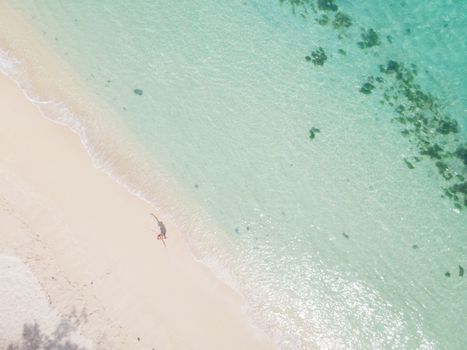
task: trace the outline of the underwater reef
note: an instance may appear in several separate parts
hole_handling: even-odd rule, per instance
[[[379,51],[385,37],[386,45],[398,45],[394,35],[387,33],[383,36],[373,28],[360,28],[359,34],[349,34],[349,28],[358,24],[358,18],[354,18],[340,9],[336,0],[279,0],[280,5],[289,4],[293,13],[336,33],[338,40],[354,41],[353,47],[363,53],[367,52],[377,57],[384,57],[378,65],[368,64],[367,80],[362,82],[358,91],[369,98],[378,98],[381,105],[390,110],[393,116],[391,122],[399,127],[401,135],[406,138],[414,147],[416,154],[402,159],[408,170],[413,170],[419,162],[427,162],[438,172],[442,197],[449,200],[457,210],[467,209],[467,141],[461,137],[461,130],[457,120],[450,115],[446,106],[442,104],[443,99],[424,88],[418,78],[419,71],[427,72],[425,67],[418,67],[414,63],[398,61]],[[324,42],[310,53],[304,59],[320,69],[332,54]],[[341,58],[347,56],[347,51],[338,48],[337,52]],[[309,138],[314,139],[316,132],[313,127],[309,132]],[[405,34],[410,35],[410,28],[406,28]]]

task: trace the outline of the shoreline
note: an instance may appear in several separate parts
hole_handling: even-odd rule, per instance
[[[208,268],[195,260],[181,232],[170,222],[166,222],[169,233],[168,247],[164,248],[154,235],[155,225],[150,213],[155,209],[130,193],[103,172],[95,168],[78,137],[68,130],[45,119],[14,83],[2,74],[0,78],[2,127],[1,134],[2,144],[0,170],[1,178],[0,193],[2,201],[2,222],[20,220],[20,225],[5,225],[1,243],[2,251],[12,251],[32,269],[49,297],[51,305],[64,315],[69,307],[90,310],[83,334],[93,340],[98,348],[101,338],[118,339],[112,348],[200,348],[265,349],[273,347],[262,333],[252,326],[242,307],[242,297],[214,276]]]
[[[180,240],[190,264],[194,264],[226,290],[232,299],[227,307],[231,309],[233,301],[236,305],[235,313],[241,314],[243,326],[253,331],[255,339],[262,338],[261,343],[267,343],[268,348],[277,346],[277,330],[271,331],[270,327],[249,309],[250,305],[225,265],[225,253],[232,243],[216,233],[223,231],[202,207],[181,190],[177,182],[146,150],[136,138],[127,131],[126,126],[118,117],[118,110],[93,94],[86,86],[84,79],[78,75],[76,71],[54,51],[52,45],[44,39],[24,14],[6,3],[1,3],[0,10],[6,20],[0,24],[0,75],[2,80],[8,78],[22,94],[26,101],[37,110],[38,117],[49,123],[68,129],[65,133],[77,138],[94,170],[101,173],[110,181],[123,189],[128,195],[133,196],[149,208],[169,226],[169,248],[173,241],[172,232],[176,231],[182,234]],[[41,278],[42,271],[34,266],[38,261],[29,262],[28,256],[34,254],[31,250],[29,254],[16,252],[19,258],[31,268],[42,283],[50,278],[50,273]],[[113,334],[120,333],[121,325],[113,325]],[[231,346],[236,349],[240,346],[234,341]],[[48,295],[50,286],[46,284],[44,288]],[[126,148],[133,151],[131,155],[126,154]],[[153,225],[153,218],[148,214],[149,222]],[[65,315],[70,310],[61,310]],[[94,115],[98,119],[94,125]],[[4,244],[0,239],[0,249]],[[119,348],[115,344],[109,348]],[[269,340],[264,340],[266,333]],[[221,244],[224,250],[218,249]],[[213,327],[202,327],[208,329]]]
[[[156,159],[129,130],[119,116],[120,111],[94,94],[88,88],[84,79],[61,57],[54,51],[52,45],[39,34],[24,14],[6,3],[0,3],[0,11],[5,19],[0,24],[0,71],[12,80],[34,106],[39,109],[42,117],[55,123],[64,126],[78,136],[94,166],[103,172],[131,193],[154,207],[158,215],[168,220],[172,220],[177,229],[187,231],[186,240],[195,258],[213,270],[215,275],[233,289],[237,290],[235,283],[226,276],[224,265],[212,265],[211,252],[218,249],[219,239],[213,235],[203,235],[207,230],[211,232],[224,231],[196,201],[185,193],[170,172]],[[179,201],[183,202],[185,206],[179,206]],[[204,261],[207,256],[210,262]]]

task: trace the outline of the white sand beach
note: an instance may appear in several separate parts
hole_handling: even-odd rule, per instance
[[[260,331],[252,326],[242,310],[242,297],[218,280],[209,269],[194,259],[184,239],[185,232],[178,232],[172,222],[164,220],[163,212],[156,212],[167,226],[169,239],[166,248],[156,239],[157,227],[150,214],[155,209],[131,193],[103,172],[95,168],[78,136],[65,127],[45,119],[16,84],[4,75],[0,75],[0,253],[16,256],[31,269],[47,297],[51,308],[59,315],[66,315],[74,309],[85,315],[79,327],[82,334],[93,343],[96,349],[270,349],[274,347]],[[25,316],[23,307],[11,308],[1,300],[0,305],[2,316],[1,324],[14,324],[20,320],[34,321]],[[0,348],[19,341],[22,328],[11,334],[0,333]]]

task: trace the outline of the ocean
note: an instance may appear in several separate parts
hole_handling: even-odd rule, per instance
[[[284,349],[463,349],[467,343],[467,276],[463,276],[467,263],[467,41],[467,1],[403,1],[265,0],[215,1],[51,1],[15,0],[10,3],[27,17],[56,53],[76,71],[92,94],[114,110],[114,121],[143,146],[146,160],[131,170],[143,179],[144,187],[133,189],[159,207],[166,204],[155,188],[169,182],[188,202],[165,206],[184,215],[172,215],[168,220],[196,222],[184,225],[186,235],[196,254],[222,278],[245,296],[247,313]],[[85,124],[95,143],[106,130],[93,130],[93,123]],[[86,116],[100,126],[114,124],[101,115]],[[121,157],[138,159],[137,148],[126,147]],[[112,144],[100,143],[101,153],[111,153]],[[108,157],[104,164],[110,171],[118,160]],[[122,182],[127,174],[117,174]]]

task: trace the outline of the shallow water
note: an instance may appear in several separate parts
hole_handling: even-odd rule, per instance
[[[467,87],[465,29],[467,8],[466,2],[337,2],[340,13],[326,2],[296,1],[240,1],[227,4],[215,1],[146,2],[134,7],[122,3],[34,1],[24,0],[11,2],[30,16],[40,32],[87,82],[89,89],[116,108],[129,129],[159,162],[174,175],[180,188],[208,212],[222,230],[193,233],[218,245],[206,252],[205,262],[220,267],[246,296],[250,313],[285,349],[390,348],[420,348],[461,349],[467,340],[464,330],[467,323],[466,278],[461,272],[467,265],[467,224],[465,210],[465,163]]]

